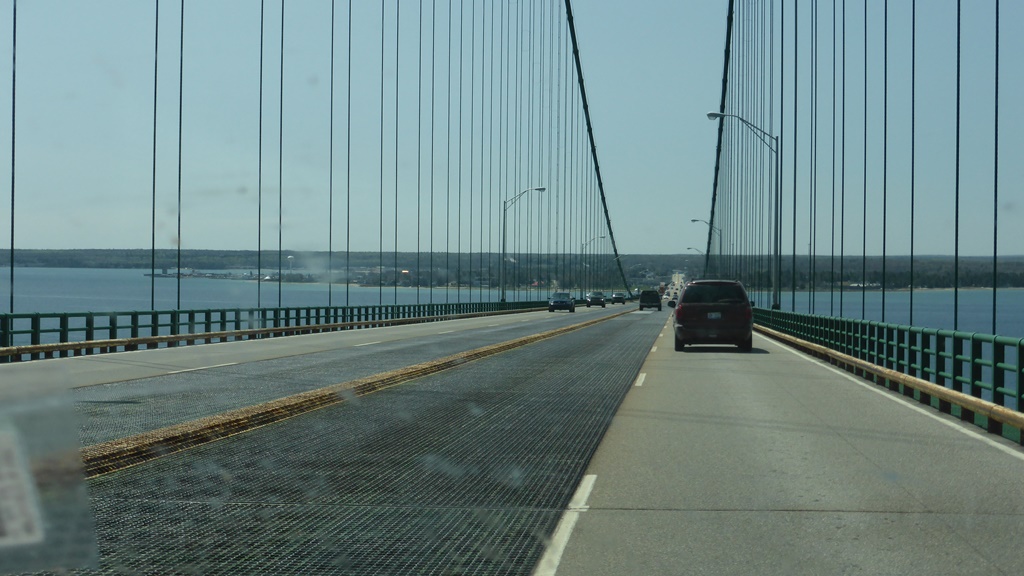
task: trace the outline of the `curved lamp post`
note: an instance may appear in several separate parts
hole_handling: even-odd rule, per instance
[[[500,302],[506,302],[506,285],[505,276],[507,233],[507,210],[526,193],[533,191],[544,192],[547,187],[534,187],[523,190],[512,198],[504,201],[503,206],[502,231],[502,253],[500,281],[501,289],[501,293]]]
[[[708,120],[731,118],[737,119],[754,132],[758,138],[775,156],[775,265],[772,271],[773,297],[772,309],[780,309],[781,291],[780,281],[781,263],[781,193],[780,186],[781,182],[780,163],[781,148],[779,136],[775,136],[751,123],[738,115],[715,112],[707,112]]]
[[[606,238],[606,235],[598,235],[586,241],[581,243],[580,259],[581,265],[581,277],[585,276],[583,269],[584,264],[583,261],[584,257],[585,247],[594,241],[598,239]],[[581,284],[581,301],[584,297],[584,290],[587,283],[585,279]]]

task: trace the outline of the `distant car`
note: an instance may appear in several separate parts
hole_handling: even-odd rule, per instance
[[[570,312],[575,312],[575,299],[567,292],[555,292],[550,296],[548,303],[548,308],[549,312],[553,312],[556,310],[566,310]]]
[[[675,351],[682,351],[687,344],[734,344],[744,351],[750,351],[752,347],[752,304],[741,282],[728,280],[697,280],[686,285],[675,308],[673,316],[673,325],[675,336]]]
[[[597,306],[606,307],[606,303],[604,293],[599,291],[595,291],[593,292],[589,292],[586,296],[586,307]]]
[[[658,311],[662,311],[661,296],[656,290],[642,290],[639,295],[639,309],[643,310],[646,308],[657,308]]]
[[[618,303],[621,304],[626,304],[626,294],[622,292],[613,292],[611,295],[611,303],[614,304]]]

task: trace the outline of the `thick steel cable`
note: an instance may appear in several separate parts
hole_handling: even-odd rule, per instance
[[[151,265],[150,282],[151,310],[156,310],[155,301],[155,285],[156,275],[155,270],[156,220],[157,144],[158,80],[159,46],[159,0],[155,0],[154,19],[153,85],[152,161],[151,179],[151,246],[150,255]]]
[[[277,307],[282,307],[283,277],[283,130],[284,88],[284,65],[285,7],[286,1],[282,0],[281,7],[280,39],[279,89],[278,174],[278,291]]]
[[[429,252],[428,263],[429,267],[428,280],[428,302],[434,303],[433,293],[435,284],[434,269],[435,212],[435,136],[436,86],[436,0],[431,0],[431,61],[430,80],[431,84],[430,95],[431,110],[430,115],[430,175],[429,198]]]
[[[722,169],[723,147],[725,132],[725,117],[718,119],[717,139],[713,177],[711,205],[710,210],[708,235],[705,254],[703,275],[707,276],[712,245],[712,236],[714,232],[712,227],[716,225],[716,214]],[[722,81],[720,96],[719,113],[725,115],[728,95],[731,47],[735,0],[730,0],[727,10],[726,35]],[[719,224],[719,234],[723,233]]]
[[[15,259],[15,230],[16,166],[16,100],[17,92],[16,88],[17,54],[17,0],[12,0],[12,47],[11,98],[11,158],[10,215],[9,281],[9,313],[14,313],[15,275],[14,267]]]
[[[815,1],[811,6],[811,22],[812,26],[811,39],[811,73],[810,80],[812,97],[811,102],[811,152],[810,163],[811,171],[809,192],[810,196],[809,208],[810,214],[809,271],[808,297],[809,301],[808,310],[811,314],[815,314],[815,287],[817,236],[817,201],[818,139],[818,5]]]
[[[603,180],[600,169],[595,138],[593,132],[593,124],[590,114],[583,73],[579,53],[579,49],[571,7],[571,0],[565,0],[567,21],[572,42],[575,67],[580,90],[580,98],[585,121],[591,157],[601,204],[608,236],[611,244],[614,256],[618,257],[619,255],[609,214]],[[621,259],[616,260],[619,274],[628,295],[632,294],[622,268]]]
[[[846,108],[847,96],[846,83],[847,61],[846,57],[847,35],[846,0],[842,0],[842,34],[843,38],[841,54],[842,66],[842,85],[841,130],[842,134],[841,147],[840,192],[840,253],[839,264],[840,268],[839,279],[839,317],[845,317],[844,289],[845,283],[845,197],[846,175],[846,143],[847,139],[846,120]]]
[[[994,336],[997,332],[998,255],[998,211],[999,189],[999,54],[1000,50],[999,9],[999,0],[995,0],[995,7],[994,74],[994,115],[993,124],[994,128],[993,149],[993,249],[992,265],[993,269],[992,278],[993,291],[992,298],[992,325],[991,332]]]
[[[463,60],[464,50],[464,17],[465,13],[464,0],[459,0],[459,35],[458,58],[459,75],[458,84],[458,119],[457,126],[458,130],[457,143],[458,154],[456,163],[458,175],[457,179],[456,206],[456,273],[455,277],[456,291],[456,302],[461,302],[462,268],[462,195],[463,173],[463,128],[464,64]]]
[[[258,139],[257,185],[257,307],[262,308],[261,289],[263,280],[262,271],[262,202],[263,180],[263,100],[264,86],[265,4],[265,0],[261,0],[260,21],[260,45],[259,70]]]
[[[956,104],[956,118],[955,155],[956,159],[955,180],[954,215],[954,285],[953,330],[958,330],[959,292],[959,251],[960,215],[959,211],[960,201],[961,115],[961,0],[957,0],[957,23]]]
[[[484,2],[484,22],[490,22],[490,48],[488,52],[489,61],[488,72],[488,105],[487,109],[488,123],[487,191],[486,195],[488,204],[487,211],[488,215],[487,250],[487,284],[493,295],[493,273],[494,269],[493,258],[494,249],[493,242],[494,235],[493,224],[501,216],[496,212],[494,202],[496,194],[494,171],[494,148],[495,134],[494,125],[495,111],[494,88],[496,21],[493,9],[488,20],[486,11],[488,3]],[[483,184],[481,184],[482,192],[484,189]]]
[[[472,302],[473,256],[473,218],[475,209],[473,191],[474,172],[475,130],[475,58],[476,36],[476,21],[475,16],[476,0],[470,0],[471,28],[470,41],[470,108],[469,115],[470,119],[469,168],[469,206],[468,255],[469,266],[468,279],[469,285],[468,290],[469,302]]]
[[[399,64],[400,48],[400,24],[401,20],[400,11],[400,0],[395,1],[395,29],[396,33],[395,42],[395,105],[394,112],[395,116],[394,177],[395,181],[394,198],[394,254],[393,258],[394,278],[393,298],[394,304],[398,305],[398,289],[400,274],[398,263],[399,194],[399,164],[400,140],[399,136],[400,120],[400,68]]]
[[[331,0],[331,8],[330,27],[331,31],[330,38],[330,68],[329,79],[330,83],[329,94],[329,151],[328,174],[328,267],[328,307],[333,306],[333,239],[334,193],[334,121],[335,101],[334,97],[335,75],[335,3]]]
[[[793,61],[793,181],[792,208],[793,213],[792,232],[791,301],[791,311],[796,311],[796,256],[797,234],[797,195],[798,161],[799,154],[798,139],[799,118],[798,113],[798,88],[799,68],[798,64],[799,42],[799,4],[794,2],[794,24]]]
[[[345,306],[350,306],[351,264],[351,145],[352,107],[351,103],[352,81],[352,0],[348,1],[347,43],[347,58],[346,135],[346,255],[345,259],[346,273]]]
[[[887,217],[888,197],[887,193],[888,177],[888,60],[888,0],[884,0],[884,29],[883,54],[883,165],[882,208],[882,249],[881,314],[880,320],[884,323],[886,318],[887,264]]]
[[[183,77],[184,17],[185,0],[181,0],[179,34],[179,70],[178,135],[177,176],[177,210],[176,255],[177,268],[176,279],[176,309],[181,310],[181,256],[182,188],[181,179],[182,169],[183,95]],[[13,297],[13,273],[12,275],[12,299]],[[12,236],[12,248],[13,246],[13,234]]]
[[[385,67],[386,14],[385,10],[386,0],[381,0],[380,7],[380,34],[381,38],[380,49],[379,116],[379,204],[378,227],[378,305],[383,305],[383,279],[384,275],[383,258],[384,212],[384,117]]]
[[[452,71],[452,26],[453,2],[449,0],[448,4],[447,65],[447,92],[446,117],[446,165],[445,206],[445,303],[450,303],[450,244],[451,232],[450,228],[451,202],[451,97]]]
[[[422,148],[423,108],[423,38],[424,19],[423,14],[423,0],[419,0],[418,5],[417,71],[417,174],[416,197],[416,263],[414,277],[416,288],[416,305],[420,304],[422,271],[422,160],[423,152]]]
[[[863,174],[862,215],[862,259],[861,282],[861,319],[866,321],[866,286],[867,282],[866,271],[867,189],[867,180],[868,164],[867,160],[868,148],[868,19],[867,2],[864,2],[863,7],[863,93]]]
[[[832,126],[831,132],[832,146],[830,163],[831,167],[831,214],[830,233],[831,237],[830,250],[830,281],[829,290],[830,316],[835,316],[835,251],[836,185],[836,103],[837,79],[836,69],[837,59],[836,45],[837,21],[836,15],[837,2],[833,0],[832,5],[832,100],[831,122]]]
[[[523,155],[524,140],[523,135],[523,73],[522,52],[524,41],[523,36],[524,22],[522,2],[517,4],[516,27],[516,71],[515,138],[515,171],[513,179],[514,187],[510,192],[516,195],[523,186],[523,170],[524,166]],[[515,258],[516,266],[512,267],[513,273],[514,290],[516,302],[520,300],[520,278],[522,258],[521,227],[522,203],[514,202],[515,220],[514,234],[517,258]]]
[[[909,304],[910,312],[907,324],[913,327],[913,288],[914,284],[913,267],[914,214],[916,210],[914,205],[918,188],[916,184],[916,165],[918,165],[918,156],[916,156],[916,143],[918,143],[918,100],[918,0],[910,0],[910,7],[910,283]]]

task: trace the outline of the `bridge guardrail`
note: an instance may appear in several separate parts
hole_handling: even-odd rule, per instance
[[[466,315],[525,310],[546,307],[547,301],[440,303],[337,307],[295,307],[101,312],[0,314],[0,363],[115,351],[140,347],[174,346],[181,342],[218,341],[241,338],[258,338],[297,333],[299,328],[321,327],[321,331],[370,327],[397,320],[443,318]]]
[[[980,399],[1016,412],[1022,412],[1022,383],[1024,372],[1024,339],[979,333],[926,328],[871,321],[796,313],[776,310],[754,309],[754,319],[758,324],[883,368],[926,381],[941,387]],[[919,391],[910,391],[919,401],[1023,444],[1024,438],[1020,430],[1003,430],[999,422],[992,421],[968,409]],[[876,375],[861,374],[893,389],[902,389],[902,384],[886,381]]]

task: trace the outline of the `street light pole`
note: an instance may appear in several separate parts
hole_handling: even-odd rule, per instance
[[[507,236],[507,214],[508,208],[516,202],[521,197],[527,193],[533,191],[537,191],[543,193],[547,187],[534,187],[523,190],[514,197],[503,202],[502,235],[502,252],[500,272],[500,279],[501,293],[500,302],[504,303],[506,300],[506,286],[505,275]]]
[[[781,308],[781,287],[780,283],[781,271],[781,184],[780,161],[781,149],[780,136],[775,136],[751,123],[738,115],[713,112],[708,112],[707,116],[709,120],[729,118],[735,118],[741,122],[757,135],[758,139],[775,155],[775,234],[774,242],[775,248],[775,265],[772,271],[773,297],[772,309],[777,310]]]
[[[706,220],[700,219],[691,219],[691,223],[702,222],[708,225],[711,231],[718,234],[718,256],[716,260],[716,275],[721,276],[721,261],[723,256],[722,251],[722,234],[720,229],[716,227]]]
[[[581,301],[584,297],[584,290],[587,283],[585,277],[585,271],[582,269],[585,265],[583,261],[585,251],[585,247],[595,240],[600,239],[606,238],[606,235],[598,235],[582,243],[581,244],[580,260],[581,266],[581,272],[580,276],[585,279],[581,284]]]

